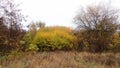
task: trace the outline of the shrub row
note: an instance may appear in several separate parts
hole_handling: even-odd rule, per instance
[[[89,33],[83,30],[79,31],[76,32],[69,28],[65,27],[55,26],[57,27],[47,27],[39,29],[35,35],[34,36],[29,33],[25,35],[23,42],[24,43],[23,48],[23,50],[28,51],[47,51],[64,50],[74,50],[81,51],[98,52],[109,52],[107,51],[115,52],[119,52],[120,50],[119,51],[120,45],[120,37],[118,32],[114,33],[115,34],[110,37],[105,36],[107,35],[105,31],[105,34],[104,32],[100,33],[102,32],[96,32],[98,33],[91,31],[93,32],[89,32]]]

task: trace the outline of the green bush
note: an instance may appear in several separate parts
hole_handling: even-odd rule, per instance
[[[120,52],[120,36],[117,32],[115,33],[114,34],[112,40],[112,44],[111,42],[110,47],[111,51],[116,52]]]
[[[47,28],[43,28],[38,31],[33,41],[32,40],[32,44],[37,45],[39,49],[39,51],[43,51],[54,50],[68,50],[72,49],[77,45],[75,45],[77,41],[76,37],[74,36],[71,29],[66,27],[45,27]]]
[[[34,37],[29,33],[27,33],[24,37],[22,41],[21,40],[22,47],[22,51],[37,51],[38,49],[39,48],[35,45],[30,42],[32,42]]]

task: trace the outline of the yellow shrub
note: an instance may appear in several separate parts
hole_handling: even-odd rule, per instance
[[[112,51],[116,52],[120,52],[120,37],[118,33],[116,33],[118,32],[114,33],[112,40],[112,42],[111,47]]]
[[[37,45],[40,51],[43,50],[41,51],[48,50],[68,50],[73,48],[75,43],[77,42],[77,38],[73,35],[72,30],[72,29],[66,27],[62,27],[58,26],[60,27],[48,27],[40,29],[37,33],[32,43],[33,44]]]

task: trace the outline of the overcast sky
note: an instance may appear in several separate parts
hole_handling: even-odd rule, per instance
[[[26,23],[24,24],[28,24],[28,22],[32,21],[41,21],[46,22],[44,23],[48,26],[57,26],[55,25],[65,26],[74,27],[74,26],[73,22],[72,24],[73,18],[76,14],[77,10],[81,8],[81,7],[85,7],[89,5],[96,5],[100,3],[108,4],[112,4],[113,5],[117,7],[115,8],[120,8],[120,4],[119,6],[120,0],[15,0],[19,3],[21,3],[20,8],[22,9],[22,13],[28,16],[27,20],[29,21]]]

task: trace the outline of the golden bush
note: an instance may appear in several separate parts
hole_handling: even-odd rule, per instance
[[[75,48],[73,47],[77,45],[74,45],[77,43],[77,39],[72,32],[73,32],[72,29],[65,27],[55,26],[57,27],[48,27],[40,29],[37,33],[33,41],[32,40],[32,44],[37,45],[40,51],[53,50],[69,50]]]

